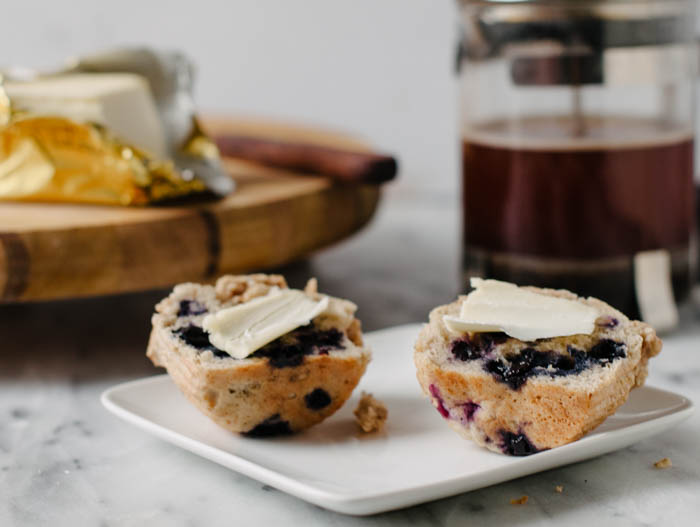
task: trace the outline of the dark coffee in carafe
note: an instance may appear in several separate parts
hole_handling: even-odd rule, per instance
[[[662,250],[670,255],[671,280],[677,301],[687,293],[691,265],[689,247],[694,224],[693,133],[652,119],[621,117],[586,117],[585,122],[573,122],[571,117],[544,116],[512,121],[492,121],[473,126],[463,135],[463,181],[465,274],[484,276],[525,284],[569,289],[581,295],[602,298],[630,316],[639,316],[633,259],[639,253]]]

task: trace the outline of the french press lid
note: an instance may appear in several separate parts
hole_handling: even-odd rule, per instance
[[[510,59],[511,76],[516,85],[554,84],[599,84],[606,81],[604,58],[608,51],[639,48],[652,57],[655,48],[687,44],[694,39],[694,0],[460,0],[464,15],[463,37],[459,51],[459,61],[464,58],[474,61],[505,57]]]

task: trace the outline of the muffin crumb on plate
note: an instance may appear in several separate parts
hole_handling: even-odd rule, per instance
[[[375,398],[369,393],[363,392],[357,407],[354,412],[358,426],[366,433],[376,432],[382,429],[388,416],[388,411],[385,405],[380,401]]]

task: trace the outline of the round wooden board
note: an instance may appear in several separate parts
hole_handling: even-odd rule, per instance
[[[378,186],[336,185],[324,178],[297,174],[226,158],[225,165],[237,183],[236,192],[216,202],[185,206],[132,208],[66,204],[0,203],[0,303],[16,302],[100,295],[165,287],[183,281],[207,281],[222,273],[244,273],[283,265],[348,236],[367,223],[376,209],[380,192]],[[366,151],[364,144],[346,135],[249,119],[212,118],[204,121],[204,128],[213,133],[224,131],[314,143]]]

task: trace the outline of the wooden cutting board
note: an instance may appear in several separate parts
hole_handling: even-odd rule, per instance
[[[225,165],[238,184],[236,191],[220,201],[198,205],[136,208],[80,205],[0,202],[0,303],[31,301],[108,294],[164,287],[183,281],[206,281],[224,273],[239,273],[264,270],[299,259],[312,252],[349,236],[368,222],[377,207],[380,191],[378,186],[358,185],[337,185],[324,178],[298,174],[226,158]],[[209,133],[226,132],[300,141],[357,150],[368,150],[365,144],[343,134],[249,119],[211,118],[202,123]]]

